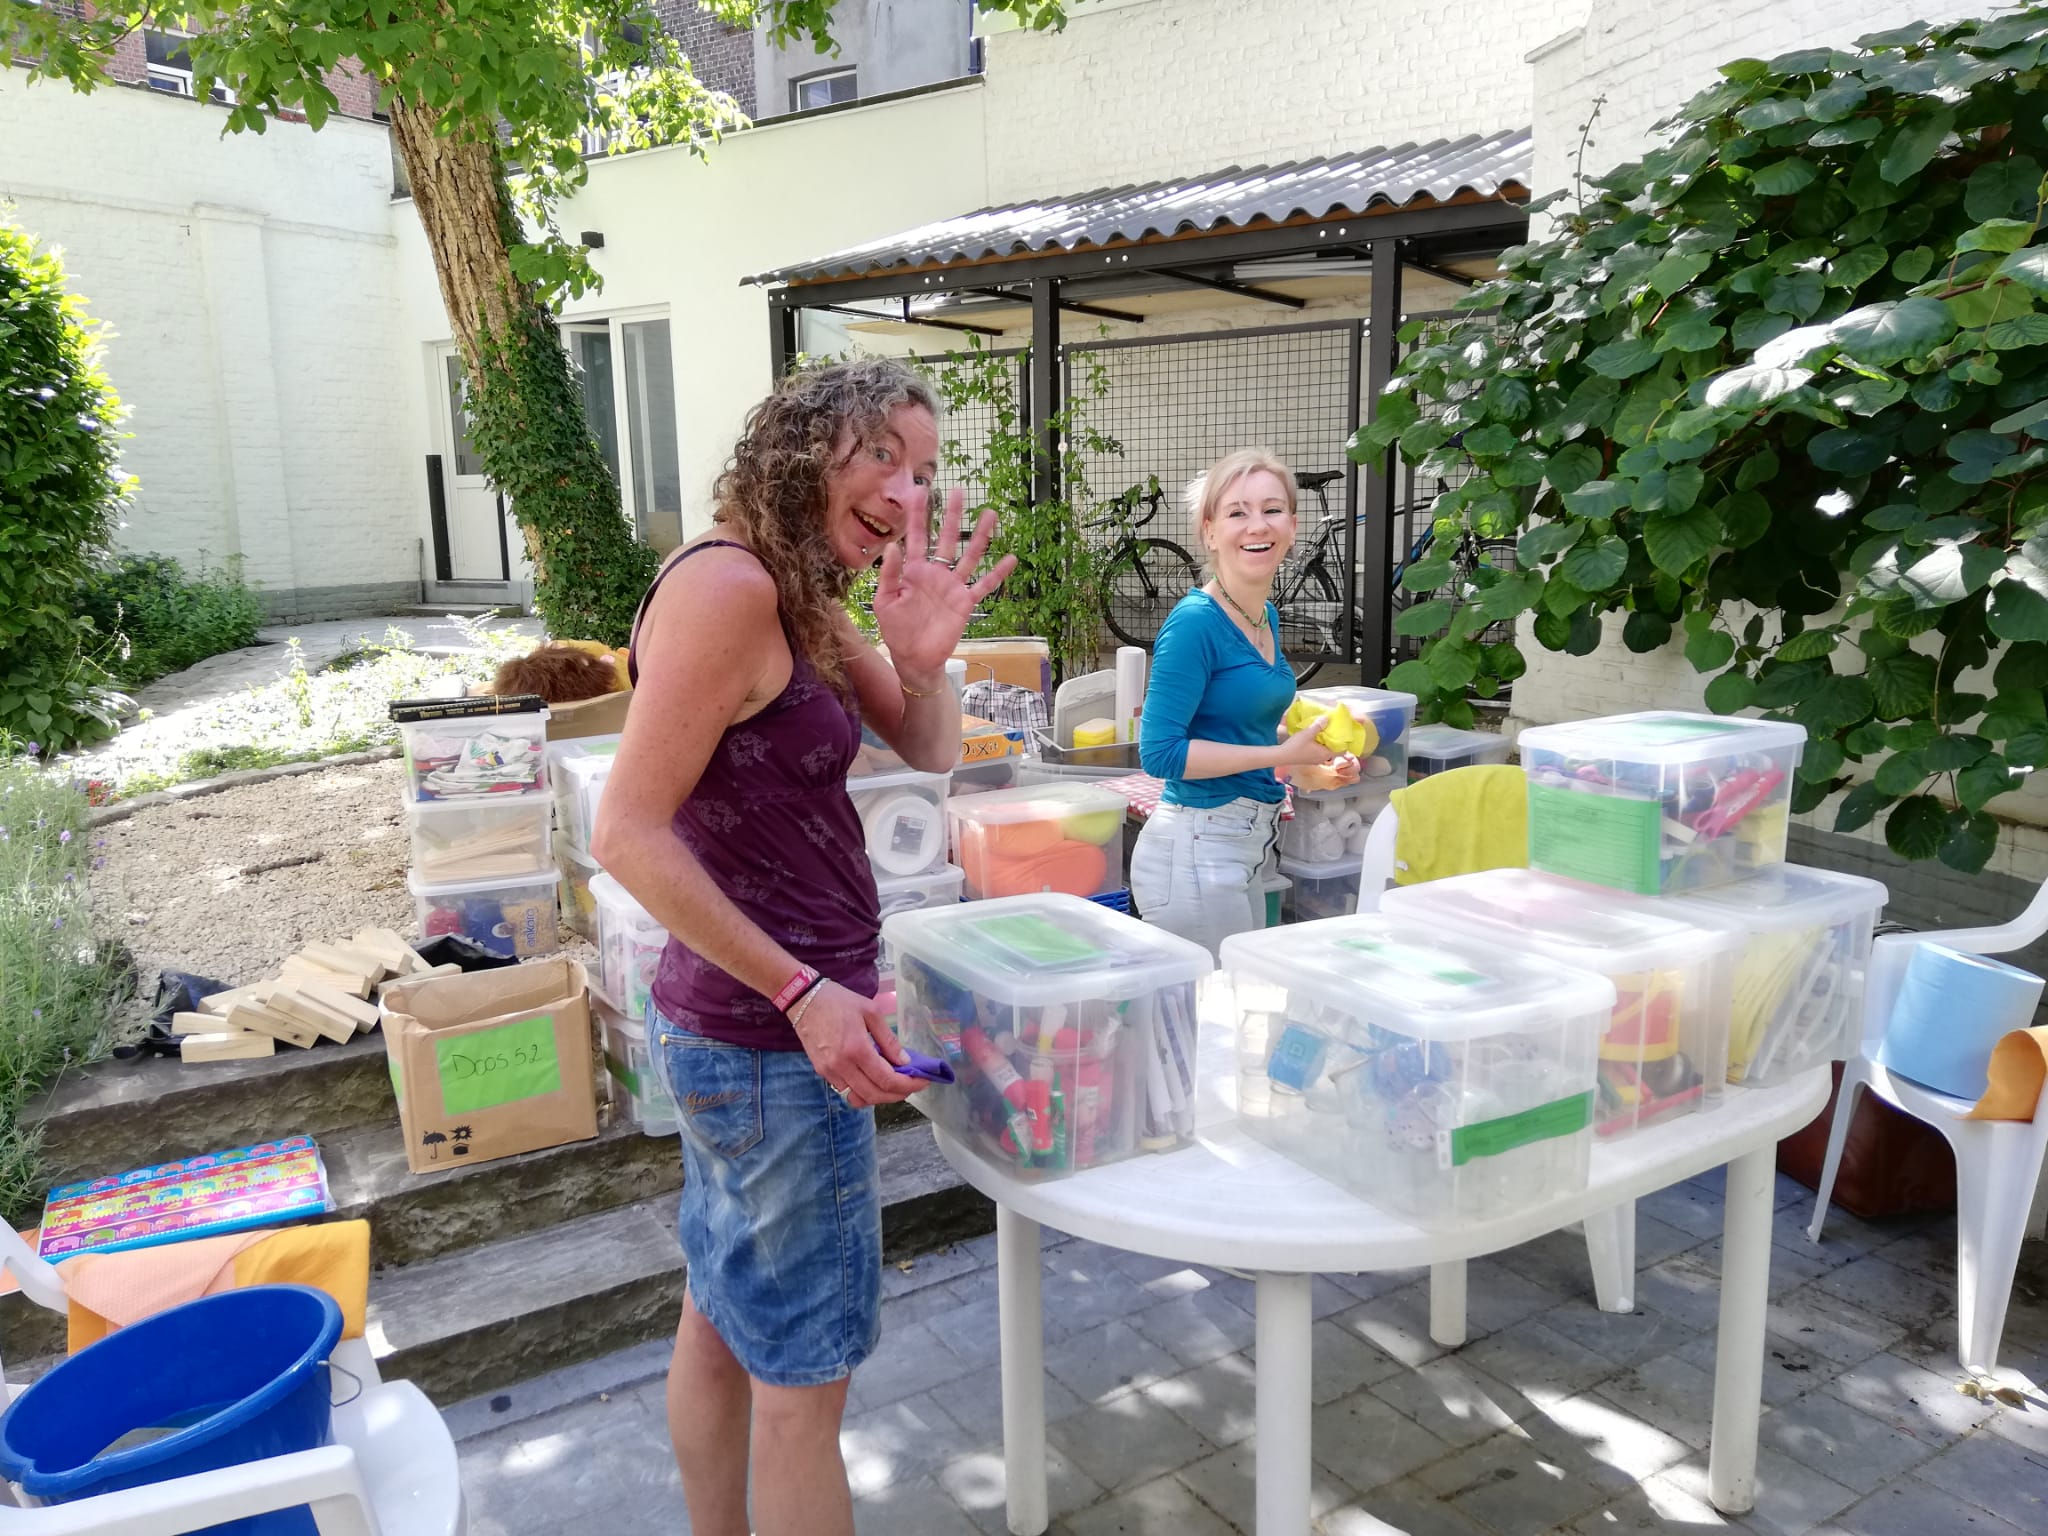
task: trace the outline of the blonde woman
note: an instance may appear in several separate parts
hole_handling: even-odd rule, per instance
[[[1276,576],[1296,537],[1295,481],[1288,467],[1268,452],[1246,449],[1225,456],[1188,487],[1187,502],[1210,577],[1171,611],[1157,637],[1142,720],[1140,756],[1145,771],[1165,782],[1160,805],[1141,832],[1131,857],[1131,897],[1144,919],[1217,951],[1224,937],[1260,926],[1258,878],[1274,852],[1285,775],[1304,788],[1325,789],[1356,782],[1360,764],[1348,754],[1334,757],[1314,740],[1323,725],[1283,739],[1279,724],[1296,691],[1291,666],[1278,650],[1278,613],[1269,598]]]

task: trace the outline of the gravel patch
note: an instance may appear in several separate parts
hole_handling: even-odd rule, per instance
[[[241,986],[274,975],[284,958],[305,943],[340,939],[367,925],[390,927],[409,940],[418,938],[406,875],[409,854],[398,760],[336,767],[226,790],[189,803],[153,806],[98,830],[106,863],[92,876],[96,907],[107,930],[133,950],[142,989],[133,1016],[148,1017],[159,970],[177,968]],[[591,966],[596,951],[577,942],[563,951]]]

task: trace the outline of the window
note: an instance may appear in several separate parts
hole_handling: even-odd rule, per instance
[[[570,321],[561,328],[591,435],[619,485],[623,509],[641,539],[659,551],[670,551],[682,541],[682,505],[676,405],[669,321],[665,318],[612,318]]]
[[[856,69],[848,68],[817,74],[791,82],[791,110],[798,112],[854,101],[858,95]]]
[[[145,36],[148,87],[153,90],[191,98],[194,94],[194,73],[189,51],[190,35],[147,29]],[[210,91],[210,99],[217,104],[234,104],[234,92],[216,83]]]

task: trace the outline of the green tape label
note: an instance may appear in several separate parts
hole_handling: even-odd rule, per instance
[[[1494,1119],[1452,1129],[1450,1136],[1450,1165],[1459,1167],[1477,1158],[1496,1156],[1534,1142],[1575,1134],[1590,1125],[1594,1093],[1590,1090],[1581,1094]]]
[[[639,1075],[625,1062],[608,1050],[602,1055],[609,1075],[624,1086],[635,1099],[645,1097],[641,1088]]]
[[[394,1093],[394,1098],[402,1102],[403,1092],[401,1072],[398,1060],[395,1055],[387,1055],[387,1066]]]
[[[1399,942],[1368,938],[1349,938],[1336,941],[1338,947],[1370,955],[1382,963],[1407,975],[1462,989],[1483,984],[1490,978],[1466,965],[1460,958],[1441,951]]]
[[[470,1113],[561,1091],[561,1076],[552,1015],[543,1015],[490,1029],[434,1040],[445,1112],[450,1115]]]
[[[1110,958],[1108,952],[1062,926],[1038,915],[1014,915],[973,922],[971,931],[1031,967],[1068,968],[1100,963]]]
[[[1640,894],[1658,895],[1662,807],[1657,801],[1530,782],[1528,790],[1530,866],[1546,872]]]

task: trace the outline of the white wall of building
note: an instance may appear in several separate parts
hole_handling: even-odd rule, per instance
[[[221,136],[221,109],[145,90],[109,87],[87,97],[0,72],[0,198],[13,203],[13,218],[43,242],[62,247],[73,286],[111,330],[106,369],[130,410],[123,459],[141,485],[120,544],[193,562],[236,555],[277,613],[310,617],[416,593],[421,533],[413,488],[387,446],[402,433],[387,135],[381,126],[336,118],[316,136],[301,124],[276,122],[265,135]]]

